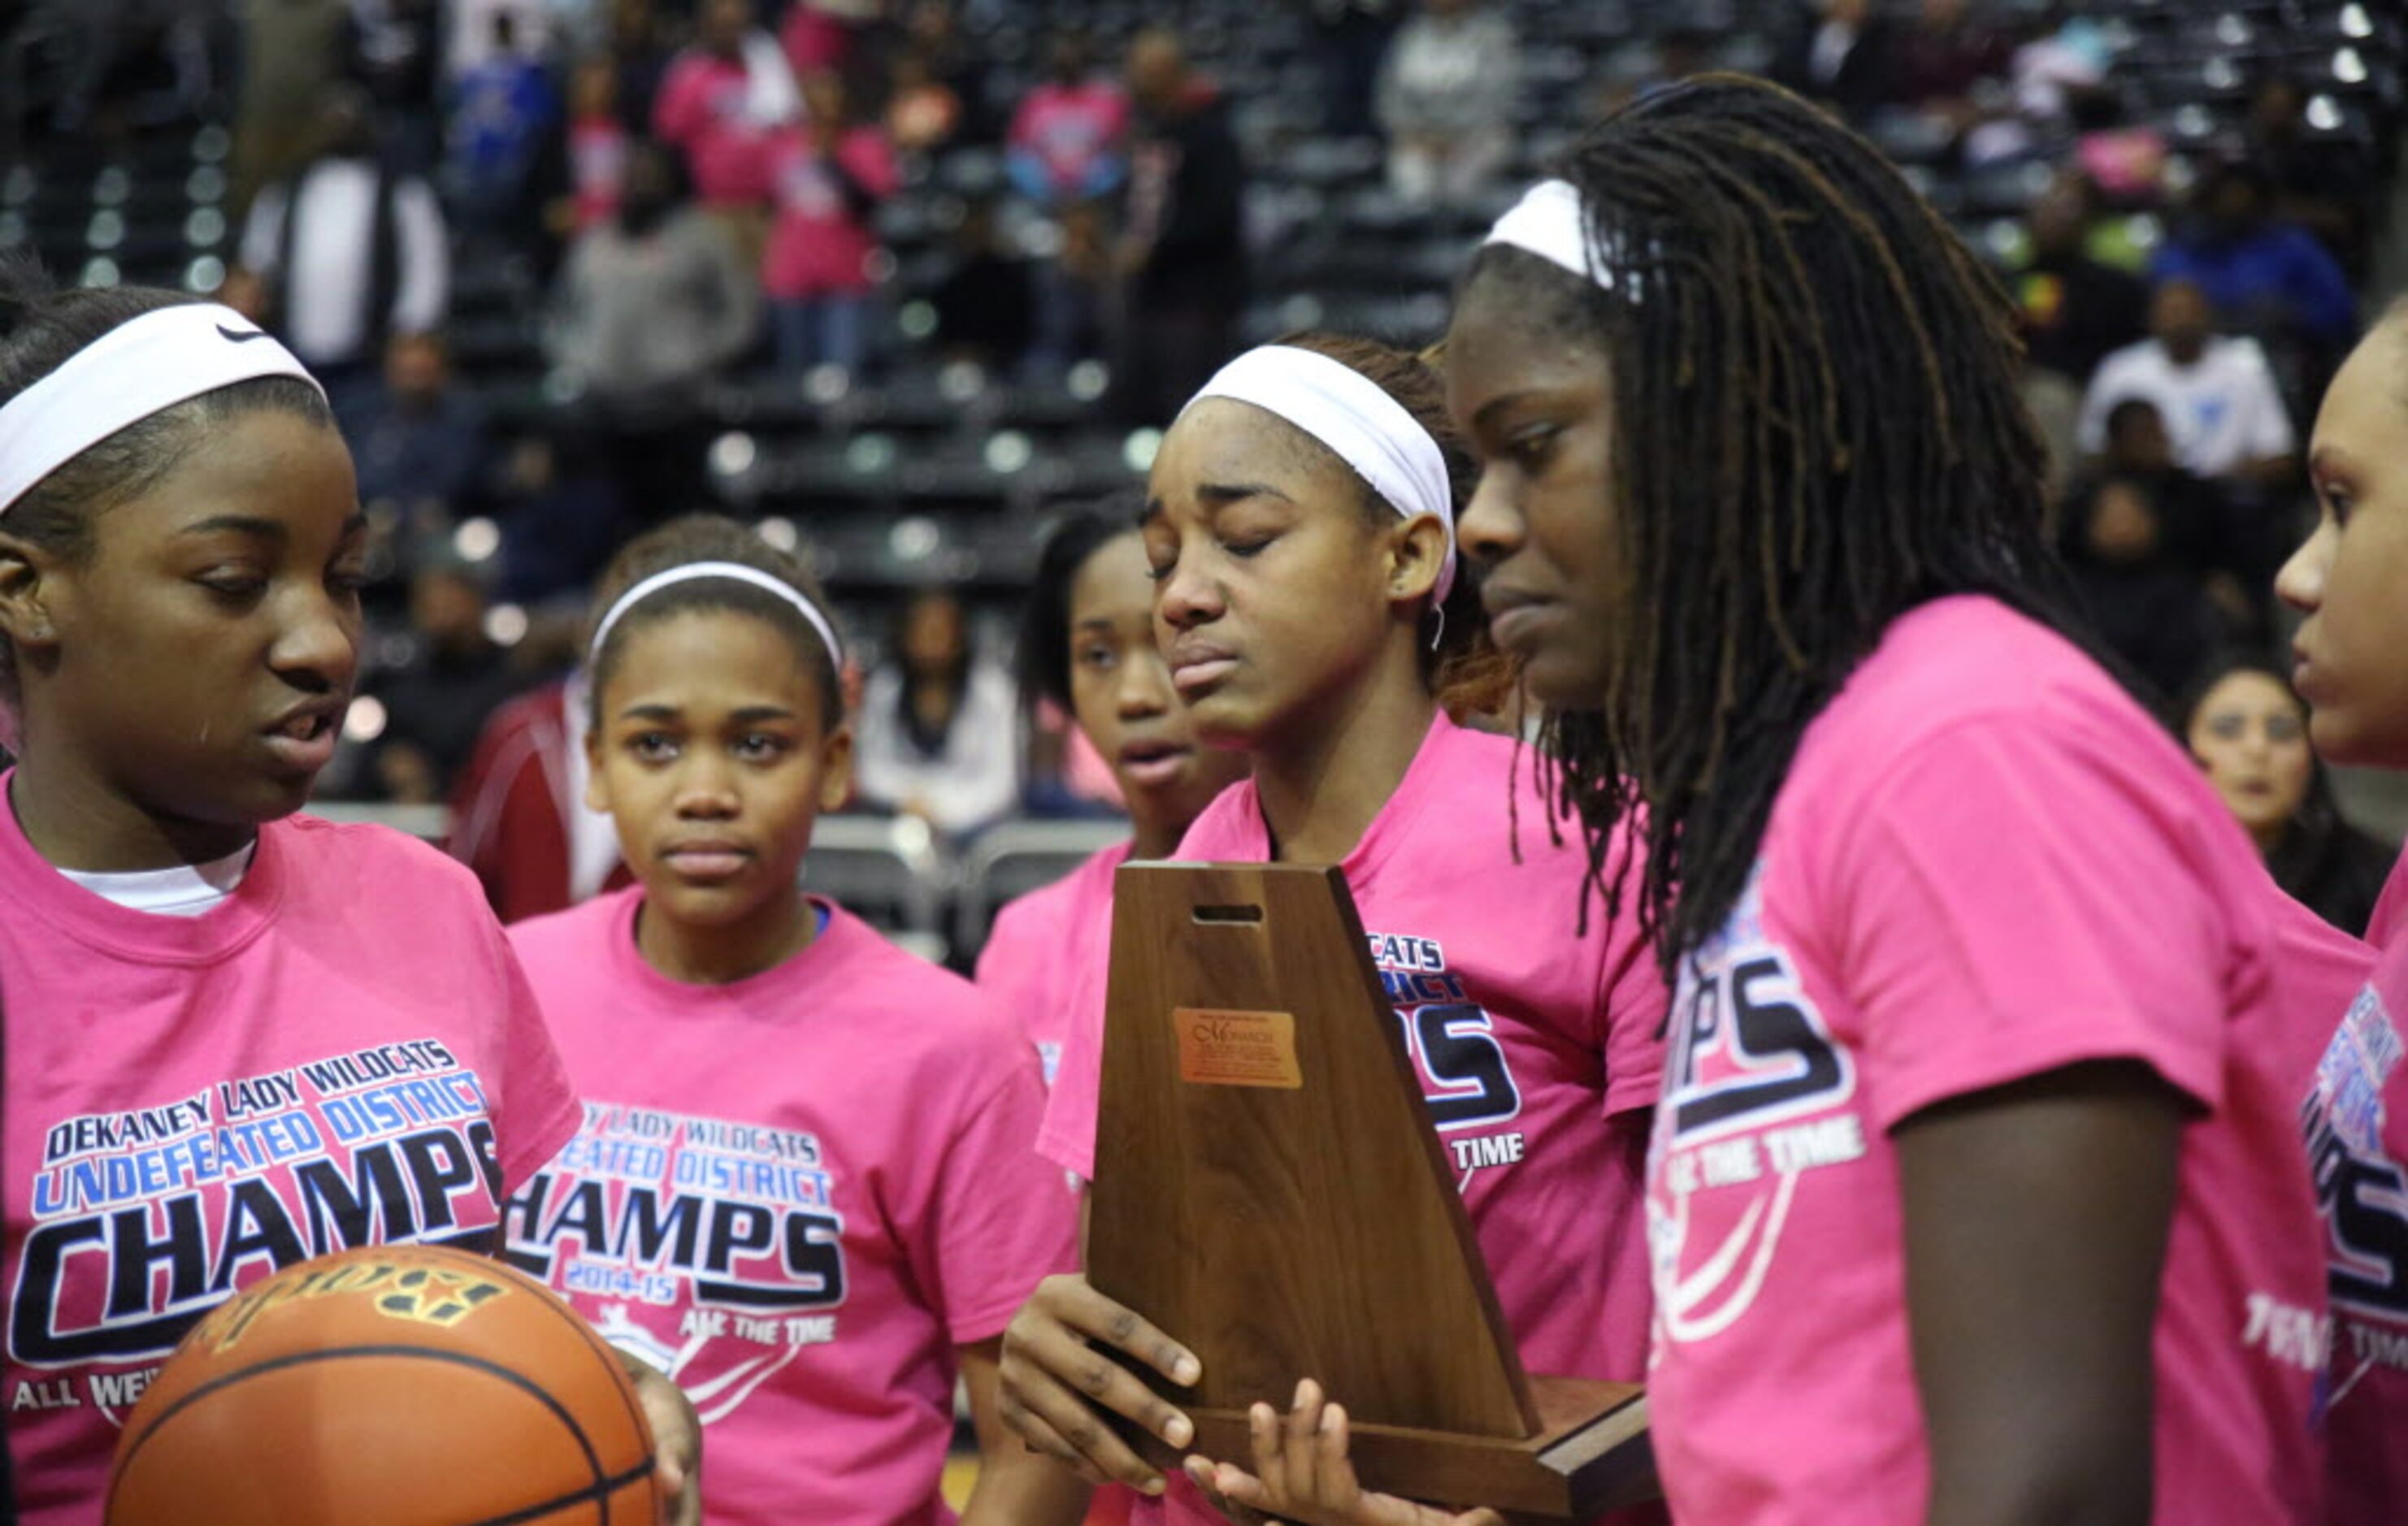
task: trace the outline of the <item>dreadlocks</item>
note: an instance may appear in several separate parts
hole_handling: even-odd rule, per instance
[[[1789,93],[1758,81],[1711,76],[1609,118],[1558,169],[1580,193],[1598,281],[1590,284],[1510,245],[1486,249],[1466,284],[1512,283],[1500,307],[1602,354],[1611,378],[1613,419],[1612,521],[1618,585],[1606,619],[1612,664],[1596,710],[1555,719],[1545,744],[1553,796],[1581,821],[1598,884],[1614,828],[1642,806],[1646,851],[1638,911],[1669,970],[1724,922],[1748,882],[1774,799],[1804,730],[1902,610],[1945,593],[1986,592],[2062,631],[2079,628],[2042,527],[2042,447],[2017,396],[2019,348],[2010,302],[1975,259],[1870,144]],[[1626,891],[1619,875],[1603,889],[1612,908]]]

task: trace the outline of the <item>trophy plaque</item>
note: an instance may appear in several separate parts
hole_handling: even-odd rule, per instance
[[[1347,887],[1334,866],[1141,863],[1118,870],[1087,1262],[1090,1282],[1198,1354],[1205,1375],[1193,1391],[1147,1376],[1197,1424],[1193,1451],[1244,1465],[1251,1457],[1247,1407],[1265,1401],[1284,1412],[1299,1378],[1313,1377],[1349,1414],[1352,1459],[1366,1488],[1427,1502],[1578,1519],[1656,1492],[1644,1400],[1639,1386],[1525,1375]],[[1174,1450],[1132,1426],[1128,1436],[1158,1467],[1175,1463]]]

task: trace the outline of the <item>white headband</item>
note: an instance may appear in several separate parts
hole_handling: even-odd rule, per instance
[[[138,421],[195,396],[238,382],[269,376],[287,376],[319,385],[287,348],[231,308],[214,304],[178,304],[131,319],[85,347],[0,408],[0,516],[48,476],[90,448]]]
[[[801,613],[824,642],[834,666],[842,671],[843,652],[831,621],[812,600],[781,578],[748,565],[725,561],[704,561],[676,566],[645,578],[627,589],[610,606],[596,625],[590,654],[598,657],[614,625],[637,604],[670,585],[701,578],[722,578],[743,582],[775,594]]]
[[[1504,244],[1535,255],[1573,275],[1612,291],[1618,281],[1613,269],[1592,258],[1588,221],[1583,211],[1579,191],[1569,182],[1555,178],[1536,183],[1494,225],[1483,244]],[[1630,296],[1638,298],[1638,281],[1632,278]]]
[[[1452,489],[1443,453],[1429,431],[1381,387],[1345,364],[1311,350],[1273,344],[1248,350],[1222,367],[1186,406],[1209,397],[1231,398],[1262,407],[1306,432],[1341,458],[1398,513],[1408,520],[1426,514],[1436,517],[1445,529],[1446,551],[1433,592],[1433,605],[1442,605],[1456,580],[1457,560]]]

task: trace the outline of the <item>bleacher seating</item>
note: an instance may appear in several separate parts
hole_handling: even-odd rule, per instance
[[[972,199],[993,199],[1003,238],[1035,250],[1057,235],[1009,190],[994,149],[968,146],[907,163],[905,190],[879,213],[892,258],[882,296],[877,364],[867,377],[738,375],[712,392],[709,485],[726,508],[798,531],[857,631],[903,589],[937,578],[961,584],[997,624],[1029,573],[1043,518],[1054,506],[1127,485],[1149,463],[1155,435],[1105,419],[1110,377],[1094,362],[1059,376],[996,376],[947,361],[930,295],[955,258],[947,242]],[[1252,168],[1247,219],[1257,252],[1246,338],[1317,324],[1422,342],[1443,325],[1449,290],[1492,205],[1432,213],[1405,207],[1385,189],[1380,144],[1326,135],[1301,9],[1239,0],[1200,0],[1179,10],[1193,53],[1227,89]],[[2091,0],[2115,60],[2109,79],[2133,122],[2158,127],[2193,161],[2239,144],[2248,90],[2269,69],[2302,81],[2315,133],[2359,148],[2386,174],[2402,120],[2408,15],[2373,0]],[[212,289],[233,256],[226,129],[146,130],[122,148],[22,134],[16,162],[0,167],[0,248],[30,247],[64,278]],[[1670,9],[1628,0],[1502,0],[1514,13],[1528,50],[1517,175],[1536,174],[1608,87],[1643,79]],[[523,429],[580,401],[539,358],[544,292],[530,258],[459,261],[451,336],[456,367],[501,431]],[[1871,122],[1874,135],[1977,247],[2003,259],[2021,239],[2020,217],[2067,145],[2036,143],[2032,157],[1962,174],[1946,160],[1947,136],[1908,118]],[[989,111],[1001,112],[1038,75],[1049,29],[1074,21],[1094,33],[1106,58],[1160,13],[1136,0],[1031,0],[964,8],[965,45],[988,65]],[[984,923],[968,906],[951,929],[920,880],[931,862],[895,840],[901,828],[829,823],[825,869],[887,903],[896,925],[969,942]],[[1715,66],[1763,69],[1794,7],[1785,0],[1698,0],[1678,7],[1681,26],[1713,36]],[[22,71],[45,56],[38,37],[6,61]],[[1992,10],[2017,14],[2028,0],[1993,0]]]

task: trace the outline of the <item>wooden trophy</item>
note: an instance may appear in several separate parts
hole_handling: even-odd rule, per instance
[[[1525,1376],[1344,880],[1331,866],[1142,864],[1118,870],[1088,1254],[1090,1281],[1196,1351],[1205,1375],[1194,1391],[1154,1381],[1197,1426],[1194,1451],[1246,1465],[1249,1405],[1267,1401],[1284,1413],[1299,1378],[1313,1377],[1349,1413],[1353,1459],[1366,1488],[1427,1502],[1580,1519],[1655,1493],[1644,1400],[1637,1385]],[[1158,1466],[1172,1467],[1176,1452],[1132,1426],[1129,1438]]]

